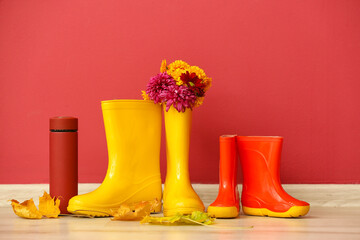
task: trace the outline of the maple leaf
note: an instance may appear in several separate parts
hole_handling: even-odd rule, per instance
[[[176,215],[169,217],[154,217],[146,216],[141,222],[141,223],[160,224],[170,225],[185,224],[189,224],[208,225],[212,224],[215,220],[215,218],[210,217],[209,214],[199,211],[195,211],[190,215],[185,215],[178,213]]]
[[[39,212],[34,203],[33,199],[27,200],[21,203],[20,204],[17,200],[11,199],[13,200],[10,200],[15,214],[20,217],[24,218],[33,219],[40,219],[42,218],[42,214]]]
[[[159,205],[159,202],[156,198],[155,200],[149,201],[144,201],[136,203],[128,204],[122,204],[117,210],[113,211],[111,211],[111,215],[115,218],[110,219],[113,220],[134,221],[139,221],[143,219],[144,217],[149,216],[152,211]]]
[[[60,206],[60,201],[57,197],[55,200],[55,196],[53,199],[45,190],[43,196],[39,198],[39,211],[42,215],[47,217],[50,218],[57,218],[60,213],[59,204]]]

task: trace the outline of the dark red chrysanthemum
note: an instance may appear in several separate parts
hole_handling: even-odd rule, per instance
[[[194,73],[189,73],[187,70],[187,72],[182,74],[180,77],[181,81],[189,87],[189,90],[193,91],[197,97],[203,97],[205,93],[204,89],[206,84],[202,83],[202,80],[198,78],[198,76]]]

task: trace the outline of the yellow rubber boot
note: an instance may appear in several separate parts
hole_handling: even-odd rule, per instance
[[[194,211],[204,211],[204,205],[201,200],[192,187],[190,181],[188,165],[189,159],[189,152],[190,134],[192,115],[191,109],[186,109],[185,113],[181,112],[179,113],[175,108],[171,107],[167,113],[164,109],[164,113],[166,136],[167,173],[164,189],[163,204],[163,210],[164,216],[171,216],[177,213],[186,214],[190,214]]]
[[[95,190],[89,193],[73,197],[69,202],[68,211],[75,214],[81,214],[100,217],[101,216],[109,216],[112,210],[117,209],[122,203],[131,203],[155,199],[156,198],[161,202],[161,183],[159,158],[160,154],[161,126],[161,106],[157,105],[150,101],[138,100],[111,100],[102,102],[102,107],[107,143],[109,160],[107,174],[102,184]],[[161,207],[160,205],[155,211],[160,213]]]

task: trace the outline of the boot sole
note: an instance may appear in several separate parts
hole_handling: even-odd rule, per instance
[[[78,215],[86,215],[92,217],[108,217],[112,216],[111,211],[112,210],[108,208],[100,209],[102,208],[96,209],[84,209],[84,207],[77,206],[73,205],[72,205],[67,208],[68,212]],[[161,203],[160,205],[156,207],[154,211],[150,213],[160,213],[161,211]]]
[[[310,205],[306,206],[294,206],[285,212],[275,212],[265,208],[253,208],[242,206],[243,211],[245,215],[262,216],[276,217],[285,218],[292,218],[304,216],[309,212],[310,206]]]
[[[86,209],[72,205],[72,206],[67,208],[68,212],[69,212],[76,215],[85,215],[91,217],[108,217],[112,215],[108,213],[109,209]]]
[[[164,216],[167,217],[173,216],[179,213],[184,215],[188,215],[195,211],[199,211],[204,212],[204,208],[177,208],[175,209],[164,209],[163,212]]]
[[[239,210],[238,212],[237,207],[233,206],[229,207],[223,207],[209,206],[207,210],[208,214],[212,217],[219,218],[236,218],[239,214]]]

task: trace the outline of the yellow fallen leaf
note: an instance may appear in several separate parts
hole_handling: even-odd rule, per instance
[[[20,217],[31,219],[40,219],[42,218],[42,214],[39,212],[34,203],[33,199],[27,200],[21,203],[21,204],[16,200],[12,199],[11,202],[11,204],[16,215]]]
[[[53,199],[45,190],[43,196],[39,198],[39,211],[42,215],[47,217],[50,218],[57,218],[60,213],[59,204],[60,206],[60,201],[57,197],[55,201],[55,196]]]
[[[134,221],[139,221],[143,219],[146,216],[150,215],[151,212],[160,204],[158,200],[156,198],[155,200],[149,201],[144,201],[136,203],[130,204],[122,204],[116,211],[112,211],[111,215],[113,216],[112,220]]]

